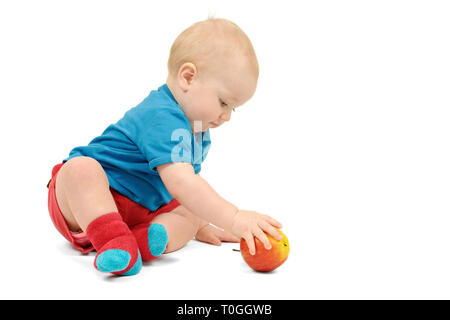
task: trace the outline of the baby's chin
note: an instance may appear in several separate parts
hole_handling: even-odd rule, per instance
[[[213,122],[209,122],[207,126],[207,128],[216,128],[220,126],[221,125]]]

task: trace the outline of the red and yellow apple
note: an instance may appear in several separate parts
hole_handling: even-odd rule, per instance
[[[246,241],[242,238],[240,242],[240,251],[243,258],[250,267],[256,271],[265,272],[271,271],[275,269],[285,262],[288,257],[289,251],[289,243],[287,238],[285,234],[279,230],[277,231],[284,237],[280,240],[277,240],[270,235],[266,234],[271,244],[272,248],[269,250],[266,249],[263,244],[258,238],[254,237],[255,243],[255,248],[256,250],[255,255],[251,255],[248,247]]]

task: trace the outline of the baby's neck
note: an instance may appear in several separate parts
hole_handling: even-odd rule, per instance
[[[186,113],[183,107],[180,103],[179,95],[179,88],[176,83],[176,81],[171,77],[169,75],[166,81],[166,84],[169,89],[174,97],[177,103],[183,111],[186,115]],[[191,131],[193,135],[195,135],[194,128],[194,121],[190,119],[189,119],[191,126]]]
[[[178,91],[179,89],[176,83],[172,77],[168,76],[167,81],[166,79],[166,84],[169,89],[174,97],[177,103],[181,106],[179,102],[181,100],[177,97],[179,97],[179,93]]]

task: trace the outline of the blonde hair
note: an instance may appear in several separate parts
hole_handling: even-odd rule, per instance
[[[186,62],[190,62],[196,65],[199,73],[208,69],[208,66],[224,57],[233,56],[238,52],[248,59],[247,60],[255,74],[257,79],[259,75],[259,66],[254,48],[248,36],[234,23],[228,20],[219,18],[209,18],[206,20],[195,23],[181,33],[172,44],[168,61],[168,67],[169,75],[176,75],[180,67]]]

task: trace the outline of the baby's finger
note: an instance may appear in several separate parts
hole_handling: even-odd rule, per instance
[[[277,240],[281,240],[283,237],[274,226],[268,223],[269,222],[262,220],[264,221],[260,221],[259,225],[264,231],[265,232],[273,237]]]
[[[265,233],[260,229],[258,228],[254,233],[254,234],[263,244],[265,248],[265,249],[270,250],[271,248],[271,244]]]
[[[272,225],[277,228],[282,228],[282,224],[273,218],[267,215],[265,215],[265,220]]]
[[[253,255],[255,254],[255,247],[254,238],[252,234],[247,234],[244,236],[243,237],[247,244],[250,254]]]
[[[213,238],[212,236],[209,243],[213,245],[220,246],[222,242],[221,241],[219,237],[215,236]]]

